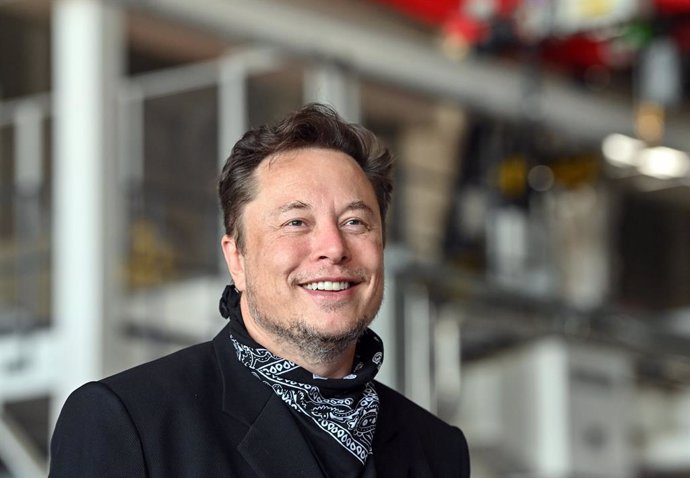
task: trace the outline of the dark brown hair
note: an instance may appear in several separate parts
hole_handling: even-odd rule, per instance
[[[389,149],[382,144],[373,133],[359,125],[344,121],[332,107],[321,104],[310,103],[289,115],[280,122],[261,126],[250,130],[236,143],[224,165],[219,179],[218,192],[223,214],[225,233],[234,237],[239,251],[244,251],[244,241],[241,220],[245,205],[256,196],[256,180],[254,173],[262,161],[281,153],[311,147],[322,148],[344,152],[353,158],[360,166],[372,185],[376,195],[383,224],[391,198],[392,188],[391,174],[393,159]]]

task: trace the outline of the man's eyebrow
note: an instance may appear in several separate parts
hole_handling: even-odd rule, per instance
[[[348,204],[344,211],[363,210],[370,214],[374,214],[374,212],[372,208],[363,201],[359,200],[358,201],[354,201]]]
[[[296,209],[301,210],[307,209],[311,209],[311,206],[301,201],[297,200],[298,201],[292,201],[288,203],[281,206],[276,210],[278,214],[282,214]]]

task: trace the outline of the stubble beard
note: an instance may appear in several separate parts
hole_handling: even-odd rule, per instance
[[[373,320],[380,307],[382,298],[378,298],[378,303],[370,315],[364,315],[358,318],[351,328],[341,333],[329,334],[321,332],[312,327],[301,317],[294,317],[286,321],[281,321],[264,313],[258,305],[257,296],[252,284],[248,282],[246,292],[249,311],[255,323],[261,328],[296,352],[302,359],[311,364],[328,364],[338,359],[351,345],[355,344]],[[328,311],[336,310],[339,306],[330,307]]]

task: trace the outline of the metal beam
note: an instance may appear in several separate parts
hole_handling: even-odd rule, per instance
[[[422,92],[448,98],[489,114],[519,120],[532,114],[525,110],[531,99],[526,98],[524,69],[517,65],[509,65],[487,59],[467,58],[461,62],[452,61],[431,44],[420,44],[401,36],[348,23],[301,8],[266,0],[199,0],[192,2],[185,0],[161,0],[154,2],[143,2],[136,0],[113,0],[194,25],[227,36],[275,45],[297,54],[342,64],[365,76]],[[539,121],[583,140],[597,142],[610,132],[633,134],[633,102],[593,93],[556,78],[543,78],[539,99]],[[672,146],[690,151],[690,135],[685,134],[689,125],[684,119],[683,123],[669,124],[665,141]]]

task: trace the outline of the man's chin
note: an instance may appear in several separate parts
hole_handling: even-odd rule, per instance
[[[342,327],[342,323],[335,327],[320,327],[311,327],[306,324],[299,324],[291,327],[290,334],[293,342],[306,355],[315,356],[320,356],[322,360],[328,357],[334,357],[348,349],[355,344],[367,328],[370,321],[366,320],[361,320],[351,324],[347,327]]]
[[[328,363],[335,360],[346,351],[355,345],[361,333],[354,330],[343,333],[318,333],[312,332],[308,334],[301,334],[297,337],[293,337],[293,342],[300,351],[301,356],[310,362],[315,363]]]
[[[273,337],[277,343],[282,343],[295,350],[305,359],[314,363],[331,361],[354,345],[367,328],[371,321],[368,316],[357,316],[353,311],[344,309],[326,311],[322,310],[310,310],[308,305],[302,310],[303,315],[281,320],[273,319],[270,314],[256,308],[254,300],[248,300],[249,312],[258,326]],[[251,294],[247,298],[252,299]]]
[[[371,322],[371,320],[362,318],[354,319],[350,316],[345,317],[336,315],[320,319],[311,324],[301,324],[302,331],[307,332],[315,338],[319,338],[326,342],[336,342],[352,340],[357,340],[364,332]]]
[[[366,328],[369,323],[357,322],[344,327],[342,323],[332,324],[320,324],[314,327],[302,324],[293,329],[296,334],[305,338],[309,338],[315,340],[325,343],[336,343],[356,341]]]

